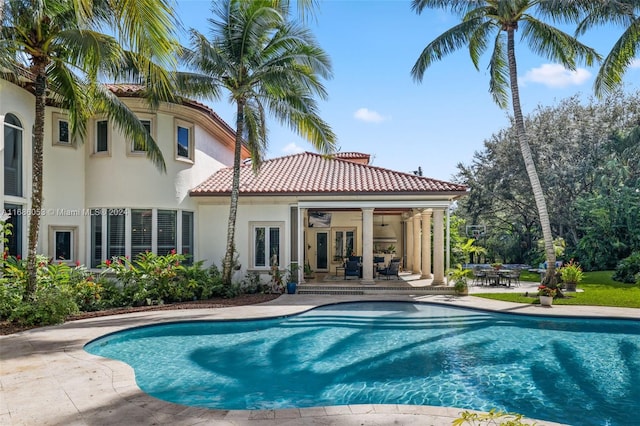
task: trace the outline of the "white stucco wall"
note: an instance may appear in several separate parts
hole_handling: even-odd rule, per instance
[[[32,135],[32,125],[34,121],[35,111],[35,105],[33,96],[25,90],[0,78],[0,120],[3,124],[6,113],[12,113],[20,120],[23,130],[23,197],[4,196],[4,173],[0,173],[0,197],[2,197],[2,208],[5,203],[24,205],[27,212],[30,207],[31,186],[32,186],[31,174],[32,162],[31,163],[32,153],[31,145]],[[4,157],[4,130],[0,134],[0,152],[2,160]],[[26,253],[27,246],[26,241],[26,231],[22,243],[22,252]],[[24,227],[28,223],[28,219],[25,215],[23,219]],[[42,246],[41,242],[38,246]]]
[[[195,215],[194,234],[194,253],[197,258],[205,258],[198,254],[200,239],[211,241],[210,235],[204,236],[199,231],[197,202],[188,196],[188,192],[216,171],[232,163],[233,155],[229,144],[218,139],[222,133],[219,127],[206,112],[185,106],[163,105],[157,112],[149,112],[141,101],[135,98],[123,99],[142,119],[152,119],[153,135],[163,154],[167,173],[161,173],[146,156],[130,152],[130,143],[114,126],[109,127],[109,155],[94,154],[94,121],[88,122],[86,139],[74,146],[62,146],[54,144],[54,114],[65,113],[58,108],[47,107],[45,120],[43,211],[39,242],[39,252],[49,254],[49,234],[52,227],[68,227],[74,229],[77,261],[89,263],[89,208],[149,208],[193,211]],[[0,117],[3,121],[6,113],[13,113],[21,120],[23,128],[23,173],[24,197],[10,197],[1,195],[4,203],[23,204],[28,208],[31,194],[31,131],[34,121],[34,98],[28,91],[0,79]],[[188,122],[193,126],[193,162],[175,158],[176,119]],[[26,253],[28,220],[25,216],[23,223],[23,253]],[[0,188],[4,188],[4,173],[0,173]],[[0,136],[0,150],[4,149],[3,132]]]
[[[235,243],[239,261],[242,266],[239,276],[246,274],[250,269],[250,254],[253,250],[250,226],[251,222],[280,222],[284,224],[282,239],[283,243],[280,264],[282,268],[286,268],[290,263],[290,254],[288,250],[290,246],[290,205],[286,203],[274,205],[275,204],[255,203],[248,204],[240,202],[236,223]],[[229,209],[228,205],[222,204],[216,205],[204,204],[199,207],[197,225],[199,235],[207,236],[198,240],[199,258],[205,260],[209,264],[213,263],[220,267],[225,254]],[[217,199],[221,203],[227,200]],[[265,202],[274,202],[271,200]],[[265,273],[269,270],[265,269]]]

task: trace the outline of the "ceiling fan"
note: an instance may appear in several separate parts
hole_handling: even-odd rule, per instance
[[[389,226],[388,222],[386,225],[384,222],[384,215],[381,215],[381,223],[377,225],[383,227],[388,226]]]

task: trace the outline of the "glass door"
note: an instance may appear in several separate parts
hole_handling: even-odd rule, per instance
[[[328,232],[316,232],[316,269],[321,270],[328,270]]]

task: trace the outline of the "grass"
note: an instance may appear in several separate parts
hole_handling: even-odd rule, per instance
[[[554,305],[579,305],[602,306],[621,307],[640,308],[640,285],[636,284],[628,284],[617,282],[611,278],[613,271],[598,271],[594,272],[587,272],[582,282],[578,284],[577,288],[583,292],[567,293],[565,298],[558,298],[554,299]],[[474,294],[474,296],[497,300],[528,304],[538,303],[537,295],[527,296],[523,294],[505,293],[497,293],[483,294]],[[537,282],[540,279],[537,273],[523,273],[520,280]]]

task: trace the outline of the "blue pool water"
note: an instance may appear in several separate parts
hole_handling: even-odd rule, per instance
[[[147,393],[163,400],[191,406],[225,409],[262,409],[354,404],[403,404],[449,406],[488,411],[493,408],[520,413],[530,417],[576,425],[637,425],[636,411],[640,408],[640,321],[570,319],[499,314],[426,304],[373,302],[331,305],[286,318],[246,321],[188,322],[137,328],[102,337],[88,344],[85,349],[93,354],[123,361],[134,368],[138,385]]]

